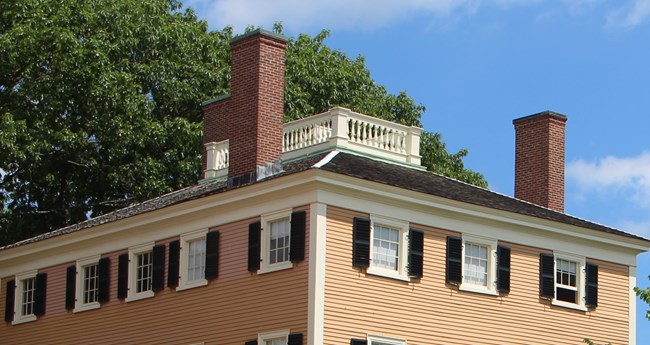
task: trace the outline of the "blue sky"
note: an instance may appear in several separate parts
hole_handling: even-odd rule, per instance
[[[514,137],[512,119],[550,109],[568,115],[566,151],[566,213],[650,238],[650,123],[650,0],[403,0],[397,1],[325,0],[239,0],[186,0],[185,5],[195,8],[200,18],[207,20],[212,30],[231,25],[240,33],[248,24],[270,28],[275,21],[283,22],[286,35],[295,37],[300,33],[314,34],[325,28],[332,30],[327,44],[352,56],[363,55],[374,79],[394,93],[404,90],[428,108],[422,120],[426,130],[440,132],[450,151],[467,148],[471,154],[465,160],[468,167],[484,174],[493,190],[513,196],[514,176]],[[647,288],[650,272],[650,253],[638,256],[637,284]],[[643,318],[647,306],[639,302],[637,306],[637,339],[650,339],[650,322]]]

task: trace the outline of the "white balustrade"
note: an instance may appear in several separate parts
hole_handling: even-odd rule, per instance
[[[370,155],[375,158],[423,169],[420,165],[419,145],[422,129],[417,127],[403,125],[357,113],[345,108],[338,107],[326,112],[284,124],[283,130],[282,159],[287,160],[292,159],[312,153],[330,150],[337,150]],[[205,179],[227,176],[227,172],[229,164],[229,140],[216,143],[212,142],[205,144],[207,155],[207,164],[205,174]]]

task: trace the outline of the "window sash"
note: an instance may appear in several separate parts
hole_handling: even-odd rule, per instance
[[[152,251],[141,253],[136,255],[136,293],[142,293],[140,292],[150,291],[152,288],[152,278],[153,262]]]
[[[288,218],[275,221],[270,223],[269,253],[269,263],[272,264],[280,263],[289,261],[290,245],[290,222]]]
[[[35,281],[36,281],[35,277],[31,277],[33,278],[29,278],[21,280],[22,287],[21,306],[21,316],[34,315],[34,305],[35,299],[34,301],[35,291]]]
[[[83,266],[82,269],[83,274],[82,279],[82,291],[83,304],[87,304],[94,303],[98,301],[98,281],[99,277],[98,272],[98,264],[93,264],[91,265]]]
[[[373,228],[373,257],[372,264],[377,267],[397,271],[399,267],[399,256],[400,234],[400,230],[379,224],[375,224]]]
[[[205,278],[206,245],[206,241],[205,237],[197,239],[188,242],[188,254],[187,281],[189,282],[199,280]]]
[[[488,286],[488,281],[489,257],[490,247],[473,243],[465,243],[465,261],[464,282],[475,285]]]

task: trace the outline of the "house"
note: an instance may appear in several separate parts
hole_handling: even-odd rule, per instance
[[[390,345],[451,344],[581,344],[583,337],[614,344],[635,344],[635,255],[650,249],[650,240],[563,213],[565,115],[545,112],[515,120],[516,140],[516,199],[425,171],[420,165],[419,144],[421,129],[399,125],[340,108],[282,125],[285,38],[260,29],[232,40],[231,94],[204,103],[204,175],[198,184],[99,217],[0,248],[0,308],[4,308],[5,324],[0,326],[0,339],[3,344],[350,344]]]

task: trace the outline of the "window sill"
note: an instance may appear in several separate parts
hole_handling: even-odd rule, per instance
[[[100,307],[100,303],[98,302],[93,302],[95,303],[82,304],[84,305],[79,305],[73,309],[73,313],[76,313],[85,311],[90,310],[97,309]]]
[[[130,302],[143,299],[154,297],[154,293],[152,290],[148,290],[150,291],[147,291],[135,294],[128,296],[125,300],[125,302]]]
[[[36,319],[38,318],[34,315],[26,315],[28,316],[24,316],[16,318],[12,321],[12,325],[15,325],[30,322],[38,320]]]
[[[553,300],[551,304],[557,306],[572,309],[586,312],[588,310],[585,306],[573,303],[556,300]]]
[[[491,290],[483,286],[473,285],[465,283],[460,285],[459,288],[460,291],[464,291],[478,293],[489,295],[497,296],[499,295],[497,291],[495,290]]]
[[[293,268],[293,262],[289,261],[285,261],[285,262],[278,263],[271,265],[267,266],[263,265],[262,266],[257,272],[257,274],[263,274],[277,271],[282,270]]]
[[[410,278],[407,276],[399,274],[397,271],[392,271],[374,267],[370,266],[367,270],[366,272],[369,274],[386,277],[389,278],[404,281],[410,282]]]
[[[181,291],[199,287],[208,285],[208,281],[205,279],[198,279],[193,281],[185,283],[181,282],[178,287],[176,287],[175,291]]]

